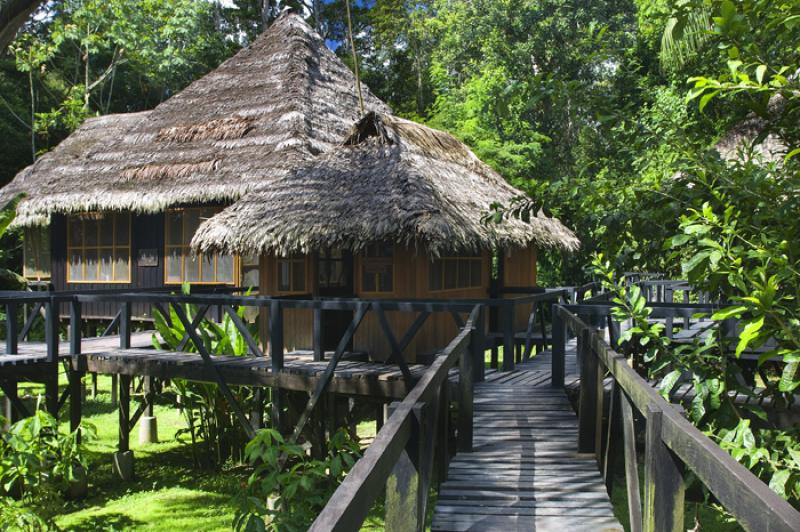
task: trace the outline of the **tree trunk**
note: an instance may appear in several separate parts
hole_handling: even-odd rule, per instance
[[[18,31],[26,21],[29,16],[42,4],[43,0],[8,0],[0,4],[0,54],[13,41]]]

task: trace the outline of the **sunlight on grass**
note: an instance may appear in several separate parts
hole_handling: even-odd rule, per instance
[[[121,482],[111,471],[112,454],[117,448],[119,424],[117,407],[111,404],[111,377],[99,375],[97,396],[94,400],[88,392],[83,405],[83,420],[97,428],[97,439],[86,444],[91,458],[89,496],[84,500],[66,502],[63,513],[56,518],[57,525],[65,530],[89,531],[100,530],[194,531],[230,530],[234,512],[231,498],[246,479],[246,468],[227,466],[221,471],[207,468],[195,467],[190,446],[186,442],[176,440],[176,433],[186,425],[168,393],[158,396],[155,411],[158,422],[159,443],[142,445],[138,444],[138,423],[131,432],[131,448],[134,452],[136,478],[131,482]],[[43,389],[40,384],[20,384],[20,394],[32,408]],[[65,409],[61,415],[63,429],[68,429],[68,417]],[[62,375],[60,379],[61,389],[67,386],[66,378]],[[134,411],[137,397],[133,396],[132,407]],[[88,389],[90,380],[88,376],[85,381]]]

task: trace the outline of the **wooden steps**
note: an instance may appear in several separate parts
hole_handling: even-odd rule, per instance
[[[432,524],[433,531],[585,531],[621,531],[622,527],[614,515],[612,506],[594,457],[577,454],[577,419],[564,391],[550,387],[550,358],[543,353],[509,373],[487,371],[486,380],[475,387],[474,448],[472,453],[458,453],[449,464],[447,480],[441,484]],[[567,378],[577,378],[574,351],[568,354]]]

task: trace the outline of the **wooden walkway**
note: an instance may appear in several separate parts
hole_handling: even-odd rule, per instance
[[[546,351],[511,372],[487,371],[485,381],[475,386],[474,448],[472,453],[458,453],[450,463],[447,480],[441,485],[432,523],[433,531],[509,531],[513,530],[540,531],[621,531],[622,527],[616,519],[594,456],[577,454],[577,418],[563,390],[550,386],[550,356]],[[577,367],[573,341],[567,353],[566,375],[568,382],[577,379]]]

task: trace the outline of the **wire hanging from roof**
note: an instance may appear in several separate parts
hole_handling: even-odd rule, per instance
[[[358,60],[355,48],[350,7],[350,0],[345,0],[348,28],[348,33],[354,66],[354,72],[356,79],[356,85],[360,108],[360,114],[364,115],[364,106],[360,80]]]

